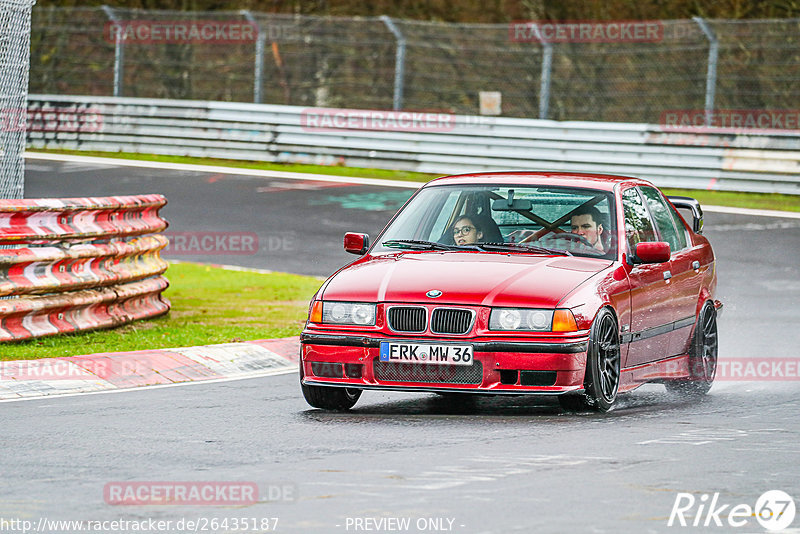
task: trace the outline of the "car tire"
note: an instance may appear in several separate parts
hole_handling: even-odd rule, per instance
[[[354,406],[362,394],[362,390],[350,388],[338,387],[316,386],[306,385],[302,383],[304,373],[301,359],[300,366],[300,373],[301,391],[307,403],[312,407],[326,410],[337,411],[344,411],[348,410]]]
[[[716,309],[709,300],[703,306],[696,323],[689,353],[689,371],[691,376],[687,379],[665,381],[665,386],[669,392],[692,398],[702,397],[710,390],[716,374],[718,355],[718,330]]]
[[[584,384],[585,393],[580,395],[572,394],[559,395],[559,402],[562,408],[567,411],[583,411],[588,410],[606,412],[610,410],[616,400],[620,379],[621,357],[618,325],[615,316],[609,308],[602,308],[593,321],[589,337]]]

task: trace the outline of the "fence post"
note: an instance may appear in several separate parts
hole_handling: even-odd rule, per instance
[[[264,54],[266,35],[262,32],[261,27],[249,10],[241,10],[240,13],[246,17],[248,21],[256,28],[257,36],[255,54],[254,77],[254,94],[253,99],[254,103],[262,103],[263,74],[264,68]]]
[[[117,31],[115,34],[115,48],[114,69],[113,96],[118,97],[123,96],[122,84],[123,84],[124,50],[123,32]],[[119,22],[111,6],[103,5],[102,8],[111,22],[115,24]],[[121,25],[119,29],[122,30]]]
[[[533,23],[532,27],[533,33],[542,46],[543,50],[542,64],[540,82],[539,119],[548,119],[549,108],[550,90],[552,67],[552,44],[544,40],[541,34],[537,24]]]
[[[712,29],[708,25],[705,20],[698,16],[692,18],[698,25],[709,40],[709,49],[705,101],[705,111],[706,125],[711,125],[713,120],[714,107],[715,103],[715,92],[717,73],[718,49],[718,40]]]
[[[395,37],[397,42],[396,47],[395,72],[393,103],[393,110],[401,110],[403,106],[404,65],[405,61],[406,39],[393,22],[389,16],[383,15],[380,18]]]

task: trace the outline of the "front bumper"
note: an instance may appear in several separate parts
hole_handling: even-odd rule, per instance
[[[588,335],[557,341],[476,339],[400,338],[343,334],[329,334],[305,332],[301,335],[301,361],[304,385],[409,391],[460,392],[491,394],[536,394],[553,395],[583,391]],[[472,366],[441,365],[433,364],[381,362],[379,358],[381,341],[458,344],[469,344],[473,346],[474,360]]]

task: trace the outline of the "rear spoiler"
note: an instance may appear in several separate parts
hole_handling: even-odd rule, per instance
[[[687,209],[692,212],[693,219],[692,228],[694,232],[699,234],[702,233],[703,227],[703,212],[699,202],[694,198],[682,196],[667,196],[668,200],[677,208]]]

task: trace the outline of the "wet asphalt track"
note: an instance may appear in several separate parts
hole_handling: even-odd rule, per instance
[[[778,489],[800,498],[800,425],[798,421],[800,381],[718,382],[704,401],[692,404],[666,394],[661,386],[646,386],[624,397],[617,410],[605,415],[566,415],[549,399],[488,398],[472,403],[452,403],[431,395],[366,392],[352,413],[332,414],[310,409],[301,398],[295,374],[230,382],[2,404],[0,518],[49,519],[110,520],[114,519],[279,518],[277,532],[708,532],[764,532],[753,517],[741,528],[730,527],[723,512],[723,527],[667,527],[667,521],[678,493],[718,495],[719,504],[753,504],[764,491]],[[257,232],[261,248],[256,255],[216,256],[212,261],[310,274],[324,275],[353,258],[341,251],[341,234],[349,229],[376,233],[408,191],[357,186],[323,187],[287,181],[28,161],[27,196],[74,196],[161,192],[171,200],[165,213],[173,231]],[[759,357],[796,358],[800,337],[800,220],[706,214],[706,233],[718,253],[719,297],[727,304],[720,325],[721,359]],[[289,499],[241,507],[195,506],[109,506],[102,497],[105,483],[121,481],[186,481],[256,481],[265,500],[270,488],[289,488]],[[367,518],[410,518],[409,528],[367,530]],[[263,249],[270,236],[293,232],[296,239],[279,250]],[[353,208],[369,201],[373,212]],[[692,522],[696,506],[685,515]]]

